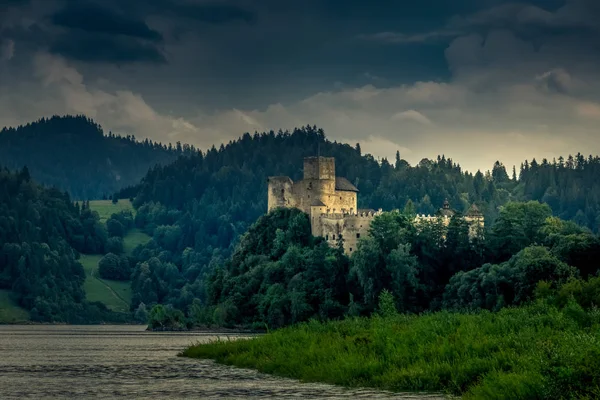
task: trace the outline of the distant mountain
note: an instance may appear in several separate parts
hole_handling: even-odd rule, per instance
[[[83,116],[55,116],[14,128],[5,128],[0,131],[0,165],[11,170],[19,170],[26,166],[34,179],[44,185],[55,186],[70,193],[72,198],[80,200],[102,198],[128,186],[136,184],[147,172],[150,167],[159,164],[167,164],[173,161],[180,155],[196,151],[193,147],[186,145],[167,146],[147,140],[138,142],[134,136],[118,136],[111,133],[106,135],[98,124]]]

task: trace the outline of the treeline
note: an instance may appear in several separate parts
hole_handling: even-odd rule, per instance
[[[515,191],[515,195],[520,198],[542,201],[551,207],[555,215],[563,219],[572,220],[582,226],[586,226],[598,233],[600,227],[600,168],[600,157],[584,157],[581,153],[574,156],[569,155],[566,159],[561,156],[558,160],[554,159],[550,162],[546,158],[539,162],[534,159],[530,162],[526,161],[521,165],[520,171],[519,185]]]
[[[152,165],[170,163],[181,155],[196,152],[193,146],[178,144],[174,146],[166,145],[148,140],[139,141],[133,136],[121,136],[110,133],[105,135],[100,126],[88,118],[81,116],[49,117],[15,128],[3,128],[0,132],[0,159],[3,165],[12,170],[19,170],[26,165],[36,181],[49,186],[55,186],[70,194],[72,198],[80,200],[96,199],[111,196],[118,190],[138,183]]]
[[[99,221],[98,214],[91,211],[86,203],[80,205],[71,201],[68,194],[53,188],[45,188],[32,181],[28,169],[24,168],[19,173],[12,173],[5,169],[0,169],[0,289],[9,289],[19,305],[29,311],[32,320],[39,321],[78,323],[125,320],[125,316],[114,315],[101,303],[86,302],[83,287],[85,276],[82,265],[78,262],[79,252],[94,253],[103,252],[107,241],[107,231]]]

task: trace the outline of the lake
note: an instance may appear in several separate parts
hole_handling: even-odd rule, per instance
[[[165,399],[188,398],[223,398],[228,399],[245,398],[287,398],[316,399],[371,398],[431,399],[440,398],[434,395],[408,394],[397,394],[365,390],[346,389],[322,384],[301,383],[294,380],[274,377],[249,370],[219,365],[211,361],[177,357],[177,353],[190,344],[216,339],[217,333],[170,333],[146,332],[142,326],[79,326],[30,325],[26,326],[0,326],[0,399],[93,398],[122,398],[133,399],[156,398]],[[224,338],[232,335],[223,334],[218,336]]]

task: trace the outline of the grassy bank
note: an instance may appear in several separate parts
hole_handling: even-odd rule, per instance
[[[471,398],[508,399],[553,399],[568,398],[591,399],[600,397],[600,311],[585,312],[576,304],[561,310],[542,304],[506,309],[496,313],[485,312],[470,314],[441,312],[422,316],[400,316],[383,319],[378,317],[324,323],[312,322],[282,329],[252,340],[222,341],[192,346],[181,354],[190,357],[215,359],[219,362],[310,382],[322,382],[352,387],[370,387],[398,391],[414,390],[441,391]]]

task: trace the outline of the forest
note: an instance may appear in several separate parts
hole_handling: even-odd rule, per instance
[[[125,187],[138,183],[152,165],[170,163],[180,155],[196,151],[192,146],[178,144],[174,146],[153,142],[147,139],[139,142],[133,135],[122,136],[111,133],[105,134],[100,126],[93,121],[83,116],[55,116],[13,128],[4,128],[0,130],[0,159],[3,166],[13,170],[19,170],[26,165],[37,182],[49,186],[54,186],[69,193],[74,200],[92,200],[111,196],[115,192]]]
[[[0,289],[9,290],[17,304],[28,311],[33,321],[53,322],[85,323],[106,321],[123,322],[128,318],[110,312],[103,303],[86,301],[85,294],[82,286],[85,278],[83,267],[78,260],[80,254],[104,252],[108,239],[108,233],[99,221],[98,214],[90,210],[86,203],[73,202],[68,194],[53,188],[46,188],[33,181],[26,166],[18,172],[13,173],[4,168],[0,169]]]
[[[387,289],[394,293],[400,309],[411,313],[456,306],[498,309],[507,304],[517,304],[531,298],[536,281],[516,293],[499,290],[519,282],[529,259],[540,257],[563,272],[543,277],[564,280],[576,276],[586,277],[595,266],[584,264],[597,255],[598,212],[600,187],[593,177],[598,174],[600,159],[578,155],[557,160],[527,161],[509,174],[500,161],[488,172],[465,173],[457,163],[443,155],[411,167],[398,153],[394,163],[361,154],[361,147],[327,141],[323,131],[315,127],[305,127],[289,132],[244,134],[240,139],[151,169],[135,188],[136,225],[154,238],[134,251],[132,310],[164,304],[160,314],[165,318],[176,309],[195,323],[277,327],[314,317],[337,318],[347,315],[366,315],[374,310],[380,290]],[[336,158],[336,174],[348,177],[359,189],[359,208],[382,208],[389,211],[373,225],[375,239],[378,227],[399,236],[392,243],[364,240],[360,250],[349,259],[310,235],[307,222],[290,210],[265,217],[267,176],[288,175],[297,180],[302,174],[302,158],[319,152]],[[475,202],[486,216],[486,231],[481,240],[467,241],[466,225],[457,217],[446,233],[438,223],[416,228],[410,218],[416,213],[434,214],[446,198],[459,215]],[[499,273],[507,275],[489,297],[478,285]],[[395,289],[391,287],[394,263],[409,269]],[[563,264],[582,269],[580,275],[562,269]],[[256,231],[268,236],[253,239]]]
[[[138,183],[122,187],[113,199],[132,199],[136,212],[115,215],[103,225],[84,202],[74,202],[63,184],[60,190],[33,184],[30,175],[44,183],[30,168],[2,170],[9,189],[4,196],[4,225],[3,252],[2,288],[12,288],[28,311],[48,308],[34,305],[38,298],[54,305],[61,302],[51,295],[59,285],[41,285],[43,297],[20,277],[19,263],[23,258],[23,243],[45,243],[65,260],[64,268],[75,268],[68,278],[72,288],[64,292],[74,304],[83,301],[74,277],[78,277],[77,254],[104,254],[98,270],[102,278],[132,282],[131,312],[142,317],[157,304],[155,320],[174,317],[179,324],[278,327],[316,317],[325,319],[372,313],[383,290],[392,292],[399,310],[416,313],[448,308],[484,308],[494,310],[528,301],[540,279],[561,282],[595,275],[600,209],[599,158],[579,154],[555,160],[527,161],[509,172],[499,160],[490,171],[470,173],[444,154],[411,166],[397,153],[394,163],[362,153],[360,146],[329,141],[321,128],[308,126],[288,131],[243,134],[239,139],[202,152],[190,146],[168,146],[111,135],[105,136],[97,125],[83,117],[53,117],[15,129],[3,129],[1,136],[40,134],[53,125],[69,137],[88,135],[102,141],[123,143],[169,155],[171,162],[153,164]],[[304,215],[287,209],[267,215],[267,176],[288,175],[296,180],[302,176],[302,158],[318,153],[336,158],[336,175],[347,177],[359,190],[359,207],[387,210],[373,225],[373,233],[350,258],[311,235]],[[434,214],[446,198],[459,215],[475,202],[486,217],[486,229],[480,240],[468,241],[463,220],[455,218],[446,230],[440,225],[415,226],[411,221],[416,213]],[[153,238],[124,256],[122,236],[135,227]],[[54,217],[47,231],[32,230],[9,215],[14,215],[36,227],[43,208],[66,210]],[[32,196],[32,207],[23,208],[14,196]],[[41,263],[32,274],[43,274],[55,267]],[[531,259],[540,260],[539,271],[530,276]],[[44,310],[39,319],[61,319]],[[93,179],[101,187],[106,169]],[[43,260],[43,247],[32,252]],[[63,176],[71,169],[59,163]],[[83,147],[75,153],[88,154],[90,148]],[[56,280],[61,274],[47,272]],[[22,229],[28,236],[16,236]]]

